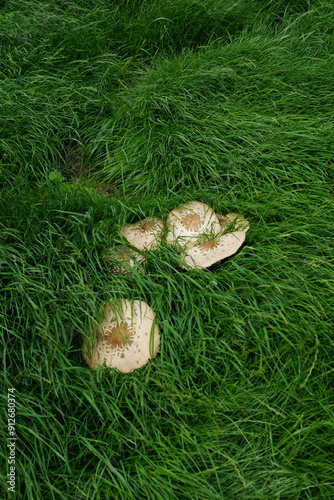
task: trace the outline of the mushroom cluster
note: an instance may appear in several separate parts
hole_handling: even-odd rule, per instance
[[[214,212],[212,208],[204,203],[196,201],[191,201],[176,208],[169,213],[166,222],[167,229],[166,242],[177,249],[184,264],[182,268],[206,268],[236,253],[245,240],[249,225],[248,221],[236,213],[221,215]],[[163,241],[164,223],[160,217],[151,217],[121,228],[120,233],[132,247],[127,249],[121,246],[108,249],[108,259],[119,261],[113,268],[116,273],[127,273],[134,267],[141,271],[146,260],[144,256],[138,252],[155,251]]]
[[[211,207],[202,202],[192,201],[173,209],[167,217],[166,231],[162,219],[158,217],[149,217],[136,223],[122,227],[120,233],[132,247],[121,245],[108,248],[104,257],[112,262],[114,272],[121,274],[131,273],[136,268],[140,273],[146,261],[145,256],[140,252],[156,251],[163,240],[163,235],[166,233],[166,243],[173,246],[179,254],[184,269],[193,268],[207,268],[237,252],[245,240],[249,225],[248,221],[235,212],[224,215],[216,214]],[[103,321],[94,325],[95,339],[85,338],[83,346],[83,356],[89,366],[94,369],[101,365],[117,369],[126,374],[144,365],[157,354],[160,342],[159,328],[155,321],[155,314],[146,302],[135,300],[119,299],[105,303]]]

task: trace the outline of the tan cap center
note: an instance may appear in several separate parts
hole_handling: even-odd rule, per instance
[[[201,221],[200,217],[196,214],[191,214],[186,216],[181,219],[181,224],[188,230],[194,230],[200,227],[201,223]]]
[[[129,326],[127,322],[122,322],[117,325],[113,327],[106,330],[105,333],[105,340],[107,344],[113,348],[120,347],[127,345],[131,345],[133,341],[132,336],[133,336],[133,332]]]
[[[145,221],[145,222],[138,224],[139,225],[135,228],[142,233],[146,233],[150,232],[154,229],[154,225],[153,222],[149,221]]]
[[[199,245],[199,248],[203,251],[208,251],[212,250],[217,247],[217,242],[215,240],[211,240],[201,245]]]

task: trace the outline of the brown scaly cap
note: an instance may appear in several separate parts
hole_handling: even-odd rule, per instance
[[[120,231],[121,235],[126,238],[128,242],[139,250],[155,250],[161,242],[161,234],[163,230],[163,221],[157,217],[147,218],[134,224],[125,226]]]
[[[119,300],[107,302],[104,309],[104,319],[95,329],[97,338],[95,343],[85,337],[82,351],[84,359],[91,368],[95,369],[100,365],[105,365],[106,367],[115,368],[124,373],[128,373],[147,364],[150,360],[156,356],[160,342],[159,328],[154,322],[155,314],[148,304],[143,301],[136,300],[132,301],[125,299],[119,299]]]
[[[221,229],[218,218],[212,209],[207,205],[201,202],[193,201],[180,206],[170,212],[167,219],[168,231],[166,242],[173,245],[178,244],[184,247],[189,248],[196,244],[200,238],[207,234],[218,234]]]
[[[235,231],[233,232],[224,234],[213,239],[209,239],[205,242],[194,246],[188,249],[187,250],[185,255],[181,255],[181,259],[191,268],[206,268],[236,253],[246,239],[246,231]]]

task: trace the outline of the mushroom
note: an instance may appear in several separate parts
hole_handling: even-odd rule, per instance
[[[161,241],[161,235],[163,228],[163,221],[157,217],[147,218],[141,221],[131,225],[124,226],[120,232],[123,237],[125,237],[130,244],[140,250],[155,250]]]
[[[181,259],[191,268],[205,268],[209,267],[215,263],[232,255],[239,249],[245,240],[246,236],[246,231],[235,231],[224,234],[213,239],[207,239],[207,241],[199,243],[188,249],[187,249],[185,254],[181,255]]]
[[[191,201],[171,211],[167,217],[168,231],[166,242],[173,245],[180,244],[188,249],[195,245],[199,238],[206,234],[218,234],[221,229],[218,218],[212,209],[207,205],[201,202],[195,201]]]
[[[130,301],[126,299],[119,299],[113,302],[109,301],[105,304],[103,321],[94,328],[97,338],[95,342],[85,337],[82,351],[84,359],[91,368],[96,369],[100,365],[117,369],[121,372],[128,373],[145,365],[148,361],[156,356],[160,342],[159,328],[155,323],[155,314],[145,301],[136,300]]]
[[[113,247],[109,247],[103,257],[114,264],[113,269],[114,272],[120,274],[129,274],[132,268],[136,268],[138,271],[143,272],[143,265],[146,261],[145,257],[135,250],[121,245]]]

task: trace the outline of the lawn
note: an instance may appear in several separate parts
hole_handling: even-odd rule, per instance
[[[329,0],[67,0],[9,0],[0,4],[0,316],[2,355],[1,498],[29,500],[327,500],[334,498],[334,221],[334,62],[333,3]],[[239,213],[251,223],[245,242],[236,254],[208,269],[182,269],[177,251],[165,242],[148,254],[145,272],[118,273],[105,255],[108,248],[124,243],[120,228],[148,217],[161,217],[165,223],[170,210],[192,200],[202,201],[219,214]],[[144,367],[126,374],[107,368],[90,369],[82,357],[83,338],[91,338],[106,300],[122,298],[146,301],[155,312],[162,340],[157,356]]]

